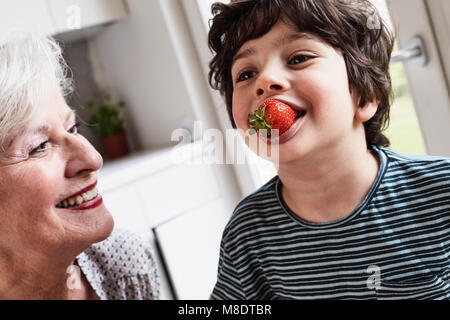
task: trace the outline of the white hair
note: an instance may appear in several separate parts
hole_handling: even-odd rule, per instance
[[[36,111],[35,107],[43,95],[48,94],[49,90],[56,85],[60,88],[63,96],[67,96],[73,91],[72,78],[68,76],[69,69],[62,55],[62,49],[55,40],[50,37],[27,33],[29,34],[18,34],[12,39],[0,45],[0,144],[3,152],[5,139],[13,128],[24,124]]]

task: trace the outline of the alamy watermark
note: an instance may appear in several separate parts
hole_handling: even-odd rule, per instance
[[[372,30],[376,29],[377,30],[381,29],[381,19],[379,14],[376,9],[372,8],[368,8],[366,9],[365,10],[365,14],[367,18],[367,22],[366,25],[368,29]]]
[[[80,266],[75,265],[69,265],[66,270],[66,274],[68,274],[66,281],[66,285],[68,289],[73,290],[79,290],[83,287],[82,286],[81,276],[82,278]],[[103,276],[97,273],[95,273],[90,276],[89,282],[100,282],[104,281],[104,280]]]
[[[173,131],[171,135],[171,140],[179,143],[172,149],[171,156],[172,163],[205,164],[253,164],[255,158],[247,155],[245,148],[242,147],[244,142],[250,150],[259,156],[273,163],[277,168],[279,161],[279,130],[272,130],[269,139],[267,130],[262,130],[254,135],[241,129],[226,129],[225,133],[221,130],[214,128],[204,129],[201,121],[195,121],[192,131],[185,128],[179,128]],[[194,154],[200,154],[200,157],[193,157]],[[199,147],[201,150],[194,149]]]
[[[72,4],[74,5],[69,5],[66,9],[66,16],[67,14],[66,21],[66,25],[68,29],[73,30],[80,29],[81,27],[81,8],[77,5]]]
[[[375,265],[369,265],[366,272],[371,275],[368,278],[366,282],[368,288],[372,290],[376,290],[380,289],[381,285],[381,270],[379,266]]]
[[[81,289],[81,271],[79,267],[75,265],[71,265],[67,268],[66,273],[69,274],[69,275],[66,281],[66,285],[68,289],[72,290],[76,290]]]

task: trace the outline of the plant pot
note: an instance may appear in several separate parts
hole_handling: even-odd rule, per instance
[[[113,135],[102,138],[101,140],[103,148],[107,157],[112,160],[129,154],[129,150],[128,145],[126,138],[125,132],[121,131]]]

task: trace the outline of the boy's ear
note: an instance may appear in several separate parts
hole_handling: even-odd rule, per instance
[[[361,107],[357,107],[355,113],[355,119],[359,122],[363,123],[369,120],[374,116],[377,111],[379,103],[380,103],[379,100],[373,100],[375,101],[367,102],[366,106]]]

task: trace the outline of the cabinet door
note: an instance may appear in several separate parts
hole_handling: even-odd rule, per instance
[[[128,230],[147,238],[151,230],[147,218],[144,213],[141,199],[138,197],[136,187],[133,185],[128,185],[117,189],[108,191],[102,194],[105,206],[111,213],[114,219],[115,224],[115,228]]]
[[[224,228],[230,218],[231,214],[228,210],[223,198],[210,202],[179,217],[163,224],[154,229],[155,235],[164,260],[174,293],[175,299],[199,299],[204,300],[208,299],[214,287],[217,277],[218,264],[220,252],[220,244]]]
[[[160,299],[165,300],[171,300],[173,298],[168,279],[163,270],[162,259],[156,249],[156,243],[147,218],[144,213],[144,210],[142,206],[142,201],[137,194],[136,185],[130,184],[115,189],[109,190],[105,192],[101,192],[105,205],[112,215],[114,219],[114,228],[117,229],[128,230],[140,236],[146,241],[148,241],[153,249],[156,256],[157,267],[160,272]],[[98,189],[102,189],[100,185]]]
[[[114,21],[124,17],[127,13],[125,5],[122,0],[47,0],[49,4],[50,10],[56,26],[56,33],[97,25]]]
[[[33,31],[45,34],[51,34],[54,29],[53,21],[48,11],[48,8],[46,0],[16,0],[12,1],[0,1],[0,43],[6,40],[13,31]]]
[[[216,177],[211,166],[205,165],[194,165],[184,164],[175,166],[142,179],[137,184],[138,192],[143,204],[151,226],[153,227],[171,219],[178,215],[200,206],[220,196],[220,191]]]

